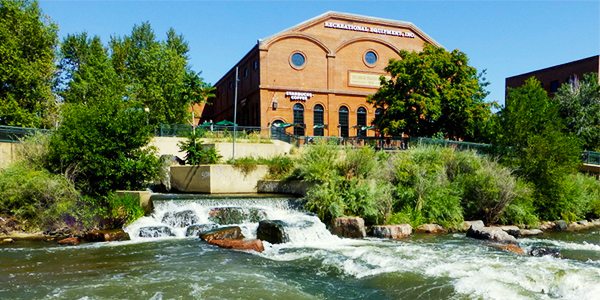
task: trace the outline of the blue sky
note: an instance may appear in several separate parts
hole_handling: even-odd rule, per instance
[[[86,31],[91,34],[100,36],[106,45],[111,35],[124,35],[129,33],[133,25],[149,20],[159,38],[163,39],[168,28],[172,27],[189,42],[192,68],[196,71],[201,71],[206,82],[214,83],[246,53],[256,43],[257,39],[266,37],[330,10],[412,22],[449,50],[459,49],[468,55],[473,66],[480,70],[486,69],[490,94],[487,100],[504,103],[504,81],[506,77],[599,54],[600,50],[600,1],[40,1],[41,8],[59,27],[61,40],[66,34]]]

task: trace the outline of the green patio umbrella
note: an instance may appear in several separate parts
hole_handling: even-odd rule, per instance
[[[199,126],[203,128],[210,128],[211,124],[212,125],[214,124],[211,122],[206,121],[201,124]]]
[[[223,121],[218,121],[220,122],[215,123],[215,125],[222,126],[236,126],[238,125],[230,121],[226,120],[221,120]]]
[[[295,124],[287,123],[275,123],[274,122],[273,127],[282,128],[287,128],[292,126]]]

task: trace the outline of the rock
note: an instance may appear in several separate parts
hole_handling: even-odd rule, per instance
[[[115,230],[93,230],[88,232],[84,235],[83,240],[90,242],[100,242],[119,241],[130,240],[130,235],[121,229],[117,229]]]
[[[526,253],[525,252],[521,247],[516,244],[495,244],[494,247],[501,250],[511,252],[519,255],[523,255]]]
[[[143,227],[139,229],[139,237],[163,237],[174,236],[176,235],[172,232],[170,228],[166,226],[151,226],[147,227]]]
[[[500,243],[504,243],[509,244],[507,243],[517,244],[517,241],[515,237],[508,234],[508,233],[497,227],[474,227],[472,226],[467,232],[466,236],[477,239],[493,241]]]
[[[589,222],[586,220],[582,220],[575,222],[580,225],[587,226],[589,225]]]
[[[408,224],[400,224],[398,225],[377,225],[371,227],[371,232],[372,236],[380,238],[401,239],[410,236],[412,233],[412,226]]]
[[[2,243],[14,243],[14,239],[10,238],[6,238],[2,240]]]
[[[195,212],[191,210],[183,210],[185,211],[173,212],[169,212],[165,213],[162,219],[162,223],[164,223],[172,227],[179,227],[181,228],[190,226],[190,225],[198,223],[199,219]]]
[[[289,242],[289,237],[284,229],[285,225],[284,221],[276,220],[264,220],[259,222],[259,225],[257,229],[257,238],[261,240],[266,241],[272,244],[286,243]]]
[[[58,241],[58,244],[65,245],[77,245],[80,243],[80,239],[76,237],[70,237]]]
[[[266,214],[263,209],[253,208],[229,207],[221,207],[217,208],[214,208],[209,211],[209,221],[222,225],[236,224],[240,224],[244,222],[251,222],[255,223],[260,221],[266,219]]]
[[[462,224],[461,228],[461,232],[465,232],[472,226],[479,227],[483,227],[485,226],[483,221],[481,220],[476,220],[472,221],[464,221]]]
[[[331,228],[331,232],[336,235],[341,237],[352,238],[362,238],[366,237],[366,232],[363,219],[359,217],[340,217],[333,220]]]
[[[552,230],[555,226],[556,224],[553,222],[545,221],[547,222],[542,222],[542,223],[539,228],[539,229],[543,231]]]
[[[215,245],[222,248],[240,250],[252,250],[258,252],[264,252],[264,247],[262,241],[257,239],[246,240],[240,239],[214,239],[206,242],[210,244]]]
[[[506,232],[510,235],[516,238],[519,238],[520,236],[520,228],[516,226],[512,225],[505,225],[503,226],[499,226],[500,229]]]
[[[187,237],[192,236],[198,236],[203,233],[214,229],[218,228],[217,224],[208,223],[210,224],[196,224],[189,226],[186,230],[186,235]]]
[[[539,229],[524,229],[520,230],[520,235],[521,237],[532,236],[543,234],[543,231]]]
[[[422,224],[416,228],[416,232],[419,233],[438,234],[447,233],[447,230],[441,226],[437,224]]]
[[[568,224],[563,220],[559,220],[555,222],[555,227],[554,225],[553,230],[558,231],[566,231],[568,228]]]
[[[244,237],[241,231],[241,228],[237,226],[232,226],[228,227],[217,228],[200,234],[200,238],[205,241],[209,242],[213,240],[234,239],[243,239]]]
[[[533,247],[528,253],[532,256],[538,257],[547,256],[551,256],[557,258],[562,258],[562,255],[561,255],[559,250],[557,249],[550,248],[544,247]]]

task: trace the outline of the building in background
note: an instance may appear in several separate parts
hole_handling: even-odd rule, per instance
[[[590,57],[554,66],[522,74],[506,78],[505,84],[506,92],[507,92],[509,88],[515,88],[521,86],[529,77],[536,77],[550,96],[554,96],[559,87],[564,83],[569,82],[577,78],[582,78],[583,74],[600,72],[600,55]]]
[[[411,23],[335,12],[328,12],[274,35],[261,40],[231,69],[216,83],[216,97],[211,104],[203,107],[201,121],[233,121],[234,109],[235,73],[238,68],[238,88],[237,123],[241,126],[254,126],[279,130],[287,127],[287,133],[302,136],[374,136],[370,126],[378,111],[366,102],[367,96],[376,92],[380,84],[380,76],[387,76],[384,69],[391,58],[399,58],[398,50],[421,51],[426,44],[440,45]]]

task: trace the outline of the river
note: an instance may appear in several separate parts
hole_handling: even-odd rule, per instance
[[[480,241],[467,238],[461,233],[442,235],[415,235],[405,240],[396,241],[367,238],[360,240],[344,239],[331,235],[317,218],[294,209],[293,201],[266,199],[238,199],[220,200],[210,199],[202,201],[157,201],[154,216],[142,218],[126,228],[132,237],[132,241],[82,244],[77,246],[59,246],[54,243],[21,241],[0,246],[0,299],[301,299],[600,299],[600,229],[577,233],[554,233],[535,238],[520,239],[520,245],[526,249],[541,245],[559,249],[564,258],[521,256],[495,249]],[[207,244],[194,237],[185,237],[185,229],[175,229],[172,236],[146,238],[138,237],[141,227],[162,224],[164,213],[191,209],[205,223],[207,210],[217,206],[241,206],[262,208],[270,219],[285,220],[291,242],[275,245],[265,243],[264,253],[225,250]],[[257,224],[248,222],[240,224],[246,237],[253,237]]]

